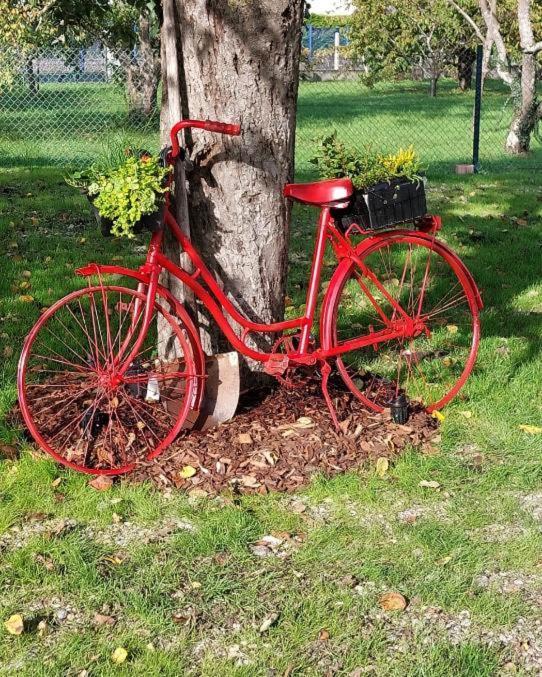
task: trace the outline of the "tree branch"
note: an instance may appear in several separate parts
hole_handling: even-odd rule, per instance
[[[524,49],[525,52],[529,54],[537,54],[542,51],[542,41],[535,43]]]
[[[469,24],[473,29],[475,33],[482,43],[485,41],[485,37],[482,33],[481,30],[472,17],[460,6],[453,0],[447,0],[463,17]]]

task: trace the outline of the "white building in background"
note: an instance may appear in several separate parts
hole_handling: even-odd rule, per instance
[[[341,15],[345,15],[353,13],[354,9],[349,1],[350,0],[308,0],[310,7],[310,11],[315,14]]]

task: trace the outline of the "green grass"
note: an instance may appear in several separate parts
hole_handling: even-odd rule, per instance
[[[230,504],[215,500],[191,501],[181,494],[161,495],[149,486],[117,485],[105,494],[90,489],[85,478],[32,455],[30,444],[23,442],[20,460],[0,462],[0,532],[9,541],[0,550],[0,620],[22,613],[29,629],[17,638],[0,629],[0,673],[28,675],[77,674],[85,668],[92,675],[243,675],[290,674],[295,675],[350,674],[360,667],[374,670],[372,674],[405,676],[494,675],[510,658],[507,649],[487,643],[487,633],[506,629],[517,633],[519,619],[536,620],[540,610],[525,592],[503,594],[492,588],[478,589],[473,580],[485,571],[540,576],[541,525],[521,506],[522,496],[540,491],[542,436],[521,432],[519,424],[542,425],[542,283],[540,273],[542,191],[535,175],[523,171],[521,159],[512,169],[462,178],[437,172],[430,196],[431,209],[444,217],[443,239],[466,261],[484,294],[483,335],[478,364],[460,399],[448,406],[438,455],[426,457],[414,449],[397,461],[383,480],[370,467],[331,480],[318,476],[300,497],[309,506],[303,514],[292,513],[287,496],[246,497]],[[107,261],[114,257],[133,267],[140,262],[142,241],[126,243],[100,237],[91,223],[87,204],[64,183],[61,170],[38,166],[4,168],[0,174],[0,246],[5,253],[0,280],[0,352],[3,356],[0,386],[0,418],[4,419],[15,400],[15,368],[21,342],[43,307],[80,284],[72,269],[90,260]],[[290,297],[295,308],[302,304],[315,214],[311,209],[297,209],[292,220]],[[192,522],[195,531],[181,530],[156,543],[139,537],[124,546],[103,539],[120,520],[153,531],[172,515]],[[287,557],[255,558],[248,547],[264,535],[281,530],[301,536]],[[472,629],[457,640],[423,608],[438,606],[453,625],[468,610]],[[386,590],[401,591],[411,602],[406,612],[386,614],[379,609],[378,598]],[[505,542],[486,542],[479,530],[495,524],[512,526]],[[34,533],[43,512],[52,520],[76,520],[71,528]],[[398,512],[417,505],[426,513],[411,525],[398,520]],[[20,434],[5,421],[0,428],[0,441],[21,441]],[[300,124],[306,131],[309,118],[322,117],[314,131],[325,131],[321,110],[305,111]],[[128,661],[117,667],[110,658],[117,645],[128,649]],[[113,628],[93,623],[96,611],[118,619]],[[261,623],[272,612],[280,615],[267,632],[259,634]],[[74,615],[67,621],[55,620],[56,603]],[[41,637],[35,627],[41,618],[47,619],[49,634]],[[420,480],[437,479],[439,491],[419,487]],[[24,536],[20,549],[13,547],[13,526]],[[31,271],[30,288],[25,289],[23,271]],[[459,158],[443,154],[443,167]],[[187,624],[175,622],[174,614],[186,615]]]

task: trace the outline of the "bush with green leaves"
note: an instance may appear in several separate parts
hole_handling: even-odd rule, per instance
[[[405,149],[400,148],[396,153],[384,154],[375,152],[367,145],[360,151],[348,148],[339,140],[335,132],[320,139],[317,155],[311,159],[312,163],[317,165],[321,178],[333,178],[350,177],[356,188],[364,188],[382,182],[405,177],[411,180],[421,180],[423,169],[419,158],[412,145]]]

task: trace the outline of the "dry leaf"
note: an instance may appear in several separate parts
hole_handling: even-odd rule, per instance
[[[196,487],[196,488],[191,489],[188,493],[189,497],[196,499],[208,497],[208,492],[202,489]]]
[[[22,615],[18,614],[12,614],[9,619],[4,622],[4,626],[9,634],[14,635],[21,635],[24,630],[24,624]]]
[[[388,592],[381,596],[379,600],[380,607],[386,611],[398,611],[403,610],[407,607],[407,602],[404,596],[399,593],[395,592]]]
[[[263,621],[258,631],[262,634],[266,632],[277,620],[279,618],[279,614],[277,613],[272,613]]]
[[[330,637],[330,635],[329,631],[325,629],[321,629],[318,634],[318,640],[321,641],[328,641]]]
[[[376,473],[379,477],[383,478],[386,474],[388,470],[389,466],[389,460],[385,457],[379,457],[376,462]]]
[[[122,664],[126,659],[128,654],[126,650],[122,647],[117,647],[113,653],[111,658],[114,663],[117,664]]]
[[[48,633],[48,628],[46,620],[42,620],[38,623],[37,628],[37,633],[38,637],[43,637],[47,635]]]
[[[20,295],[19,297],[19,301],[25,303],[31,303],[34,301],[34,297],[30,295]]]
[[[473,415],[471,411],[469,410],[464,410],[459,412],[462,416],[468,419],[472,418]]]
[[[302,501],[296,500],[290,504],[290,508],[294,513],[299,514],[300,514],[306,511],[307,507]]]
[[[521,424],[517,427],[523,431],[529,434],[542,434],[542,427],[526,424]]]
[[[138,421],[136,425],[136,426],[139,430],[143,430],[145,427],[145,423],[142,421]]]
[[[14,351],[12,346],[5,346],[3,350],[3,355],[5,358],[9,358],[13,356]]]
[[[197,472],[197,471],[193,466],[187,465],[186,464],[178,473],[179,477],[183,479],[187,479],[194,476]]]
[[[456,325],[450,324],[446,326],[447,331],[452,334],[456,334],[458,332],[458,328]]]
[[[56,479],[51,482],[51,486],[54,488],[58,487],[60,484],[62,480],[62,478],[61,477],[57,477]]]
[[[93,479],[88,482],[89,486],[99,491],[107,491],[113,486],[113,480],[110,476],[100,475]]]
[[[443,566],[450,562],[452,560],[452,556],[446,556],[437,560],[435,563],[440,566]]]
[[[106,625],[111,626],[115,625],[116,621],[114,617],[98,613],[94,613],[94,624],[101,626]]]
[[[294,425],[292,426],[297,428],[306,429],[314,427],[315,425],[311,418],[304,416],[300,416],[297,420]]]
[[[253,441],[251,436],[247,433],[240,433],[237,439],[240,444],[252,444]]]
[[[441,486],[440,483],[434,480],[423,480],[419,482],[418,486],[424,488],[438,489]]]
[[[31,271],[27,270],[25,270],[22,272],[22,276],[27,279],[31,277],[32,274]]]
[[[0,443],[0,458],[11,460],[16,460],[18,456],[17,446],[5,443]]]

